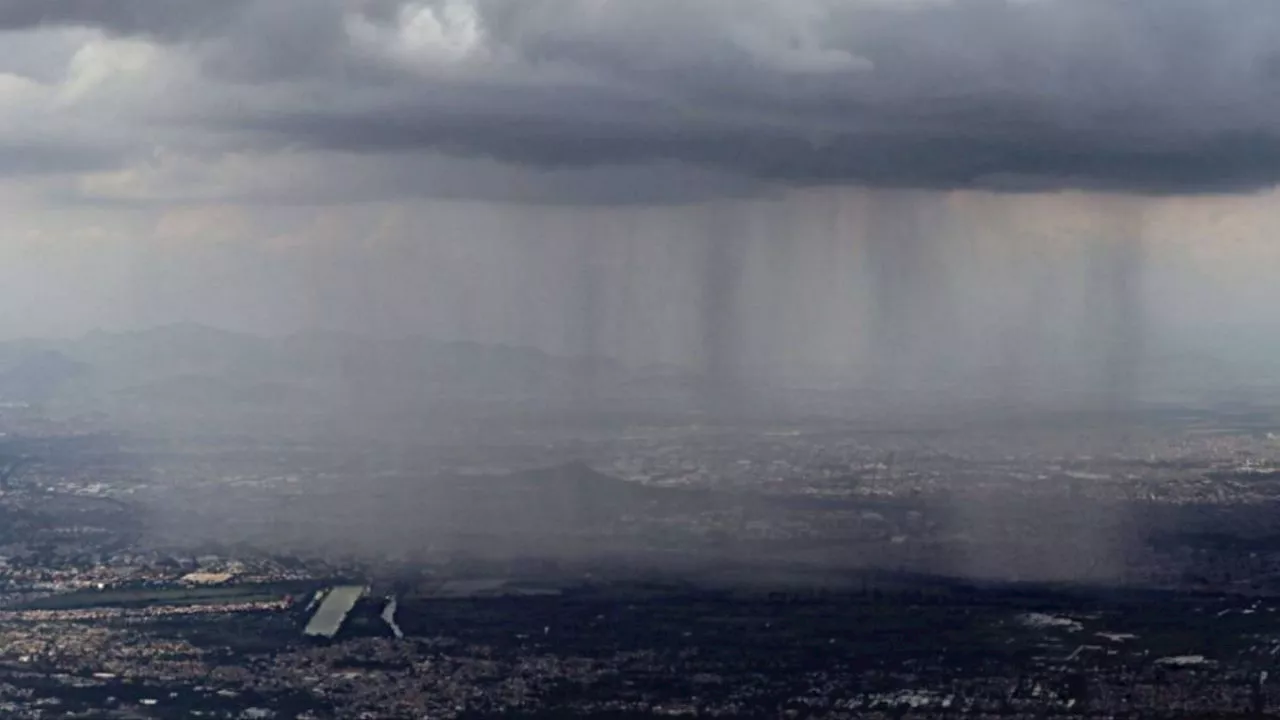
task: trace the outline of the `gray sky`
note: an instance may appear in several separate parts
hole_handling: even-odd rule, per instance
[[[391,0],[13,0],[0,8],[6,51],[0,63],[4,133],[0,169],[6,175],[115,170],[120,174],[76,181],[67,192],[82,199],[324,201],[460,196],[577,201],[685,199],[717,192],[737,194],[757,184],[859,183],[908,187],[1093,188],[1167,192],[1231,191],[1271,186],[1280,170],[1280,59],[1273,39],[1280,30],[1280,6],[1258,0],[906,0],[448,0],[395,2]],[[314,171],[323,165],[331,177],[279,182],[279,173]]]
[[[0,205],[7,219],[0,251],[0,300],[17,309],[0,323],[0,335],[68,333],[188,319],[269,332],[328,325],[524,342],[566,352],[595,350],[650,359],[706,359],[708,326],[733,321],[733,353],[798,362],[850,362],[872,342],[903,343],[898,353],[932,354],[878,327],[903,326],[913,338],[964,327],[975,358],[1000,343],[1020,349],[1037,326],[1039,353],[1073,341],[1097,287],[1142,286],[1131,299],[1166,325],[1249,319],[1274,299],[1260,269],[1273,259],[1273,190],[1280,171],[1280,5],[1267,0],[433,0],[9,0],[0,14]],[[1139,255],[1099,254],[1116,234],[1142,239]],[[1089,268],[1115,261],[1143,279],[1116,279]],[[732,266],[732,277],[707,273],[717,256]],[[733,235],[730,255],[708,238]]]

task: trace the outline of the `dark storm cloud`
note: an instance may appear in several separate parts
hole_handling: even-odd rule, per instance
[[[1238,191],[1274,184],[1280,172],[1280,4],[1247,0],[1217,4],[1179,0],[1017,0],[837,2],[587,2],[583,0],[479,0],[451,5],[472,12],[482,33],[474,53],[443,68],[429,60],[384,63],[386,81],[378,92],[352,83],[348,105],[338,83],[325,102],[274,108],[230,121],[287,146],[374,153],[422,150],[542,167],[584,167],[668,160],[709,166],[769,181],[937,188],[980,187],[1012,191],[1067,187],[1165,192]],[[390,33],[410,14],[385,3],[366,5],[364,20]],[[293,74],[283,54],[255,71]],[[446,25],[445,3],[434,3],[431,21]]]
[[[231,22],[226,23],[220,42],[207,44],[203,49],[202,63],[212,79],[243,83],[275,83],[328,75],[339,77],[348,82],[363,80],[352,76],[349,63],[344,63],[342,53],[344,41],[342,0],[257,0],[246,4]]]
[[[11,142],[0,140],[0,177],[24,176],[94,171],[111,169],[119,164],[123,156],[117,149],[88,145],[79,145],[62,142],[33,141]]]
[[[1280,3],[1267,0],[660,0],[52,0],[14,0],[0,4],[0,29],[73,24],[159,40],[197,60],[203,84],[165,91],[164,116],[186,113],[192,144],[235,134],[255,152],[304,149],[384,155],[418,151],[557,170],[673,162],[765,182],[935,188],[976,187],[1012,191],[1073,187],[1160,192],[1230,192],[1269,186],[1280,178]]]
[[[40,27],[77,26],[98,28],[113,34],[157,37],[168,39],[190,38],[220,33],[231,20],[250,5],[251,0],[4,0],[0,5],[0,30],[21,30]]]
[[[690,123],[682,127],[611,127],[550,120],[481,115],[448,117],[448,113],[430,113],[420,118],[305,116],[278,116],[254,125],[288,136],[293,142],[317,148],[367,152],[400,152],[425,149],[463,155],[477,154],[513,163],[556,168],[636,163],[658,159],[710,165],[762,179],[807,184],[859,183],[886,187],[947,188],[972,187],[1014,192],[1073,187],[1101,190],[1137,190],[1162,193],[1246,190],[1274,183],[1280,176],[1280,135],[1265,132],[1231,133],[1158,144],[1142,137],[1092,136],[1051,129],[988,137],[883,131],[840,134],[816,142],[778,130]]]

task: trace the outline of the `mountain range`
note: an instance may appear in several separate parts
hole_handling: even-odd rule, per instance
[[[560,357],[532,348],[464,342],[447,342],[419,337],[385,339],[338,332],[313,332],[270,338],[191,324],[180,324],[133,332],[112,333],[96,331],[75,339],[0,341],[0,402],[33,404],[53,413],[103,412],[113,416],[207,416],[250,413],[301,416],[317,413],[407,413],[434,406],[568,407],[603,398],[654,396],[688,385],[687,374],[673,368],[633,371],[608,358]]]

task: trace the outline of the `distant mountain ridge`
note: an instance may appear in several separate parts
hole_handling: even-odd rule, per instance
[[[40,403],[69,411],[101,411],[116,415],[123,413],[188,413],[214,415],[240,412],[397,412],[418,410],[440,404],[491,403],[510,404],[571,403],[599,392],[608,397],[626,393],[636,375],[619,363],[605,358],[558,357],[534,348],[436,340],[422,337],[385,339],[331,331],[306,332],[280,337],[264,337],[193,324],[179,324],[138,331],[114,333],[96,331],[71,340],[24,340],[0,342],[0,400]],[[667,378],[678,385],[677,372],[668,368]]]

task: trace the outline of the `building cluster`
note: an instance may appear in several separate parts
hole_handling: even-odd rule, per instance
[[[1154,607],[1151,615],[1180,612],[1173,639],[1157,637],[1138,615],[1049,611],[1018,595],[983,604],[941,594],[929,601],[895,587],[883,606],[858,599],[735,606],[699,597],[626,594],[603,600],[556,591],[496,592],[504,585],[473,577],[447,581],[438,567],[423,590],[398,595],[368,578],[391,569],[347,551],[360,539],[343,512],[328,518],[334,543],[307,555],[235,532],[235,542],[206,543],[188,523],[202,511],[238,519],[259,512],[269,528],[303,496],[339,487],[338,499],[373,497],[382,483],[495,466],[489,449],[451,449],[419,471],[307,448],[293,461],[287,451],[196,454],[159,460],[146,468],[47,460],[34,463],[0,491],[0,716],[18,718],[71,717],[96,707],[100,717],[146,717],[184,707],[217,718],[448,717],[504,712],[729,717],[754,713],[793,718],[1196,714],[1280,710],[1280,683],[1265,676],[1280,639],[1271,629],[1276,609],[1253,597],[1233,605]],[[751,431],[645,429],[562,444],[533,442],[500,455],[508,468],[583,458],[597,470],[655,492],[596,526],[564,530],[589,550],[610,545],[673,557],[776,559],[778,564],[866,565],[919,572],[1027,568],[1063,560],[1072,579],[1090,578],[1096,564],[1126,584],[1261,596],[1280,588],[1280,554],[1268,508],[1280,498],[1280,442],[1264,434],[1142,433],[1108,437],[1025,431],[876,434],[819,429]],[[946,646],[897,657],[894,644],[926,638],[919,617],[944,630],[975,623]],[[220,590],[306,581],[331,589],[319,596],[217,595]],[[369,622],[358,621],[365,601],[377,604]],[[119,602],[130,593],[164,600]],[[854,609],[862,623],[839,625]],[[94,605],[95,592],[114,601]]]

